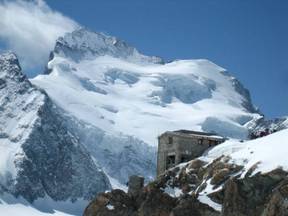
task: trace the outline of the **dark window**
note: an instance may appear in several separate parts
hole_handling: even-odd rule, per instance
[[[190,161],[191,160],[189,156],[187,155],[181,155],[181,163]]]
[[[169,168],[174,166],[175,164],[175,155],[171,155],[167,157],[166,160],[166,169],[170,169]]]
[[[217,142],[212,140],[209,140],[209,147],[213,146],[213,145],[217,144]]]
[[[198,144],[202,145],[203,143],[203,139],[198,139]]]
[[[172,144],[173,142],[173,137],[168,137],[168,144]]]

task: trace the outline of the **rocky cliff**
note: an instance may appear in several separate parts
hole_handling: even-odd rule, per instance
[[[240,178],[240,174],[243,167],[234,165],[228,163],[229,158],[222,157],[214,161],[210,164],[200,160],[194,160],[183,166],[175,168],[158,177],[155,181],[150,183],[141,190],[138,195],[132,196],[120,190],[114,190],[108,193],[102,193],[97,198],[92,201],[85,211],[84,216],[190,216],[245,216],[249,215],[258,216],[288,216],[288,180],[287,173],[281,169],[276,169],[264,174],[259,173],[253,176],[249,176],[253,172],[253,168],[246,174],[244,178]]]
[[[39,198],[48,197],[58,201],[63,200],[89,199],[99,191],[103,191],[110,188],[110,184],[108,179],[101,169],[97,166],[86,149],[80,142],[76,134],[68,127],[69,123],[69,119],[65,117],[65,112],[54,104],[50,99],[45,92],[32,85],[25,75],[22,72],[17,57],[12,53],[7,53],[0,56],[0,152],[0,192],[12,194],[16,197],[21,196],[31,202]]]

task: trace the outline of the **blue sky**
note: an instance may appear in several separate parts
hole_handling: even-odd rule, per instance
[[[59,11],[82,25],[96,31],[102,31],[125,40],[145,54],[160,56],[167,60],[177,59],[206,58],[225,68],[235,76],[250,90],[254,103],[269,117],[288,115],[288,12],[288,1],[284,0],[183,0],[179,1],[173,0],[87,0],[83,1],[77,0],[46,0],[47,4],[54,10]]]

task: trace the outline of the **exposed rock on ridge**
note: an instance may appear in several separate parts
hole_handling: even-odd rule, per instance
[[[101,194],[89,204],[85,211],[84,216],[146,216],[189,216],[245,216],[249,215],[258,216],[288,216],[288,205],[287,201],[288,195],[288,180],[287,173],[281,169],[276,169],[268,173],[258,174],[250,176],[257,165],[250,170],[244,178],[240,178],[243,167],[235,165],[229,163],[229,158],[223,157],[215,160],[210,164],[197,159],[186,164],[168,171],[146,186],[143,189],[136,197],[132,197],[119,190],[115,190],[110,193],[106,193]]]
[[[16,196],[21,196],[32,202],[38,198],[48,196],[55,200],[62,200],[89,199],[99,192],[110,188],[109,181],[103,172],[96,166],[91,157],[85,148],[79,141],[77,137],[71,133],[66,126],[67,122],[63,115],[63,110],[54,105],[45,92],[33,86],[22,72],[16,56],[12,53],[7,53],[0,56],[0,123],[0,148],[1,152],[0,165],[0,178],[1,192],[5,192],[10,193]]]
[[[116,58],[121,58],[126,59],[130,61],[146,63],[163,63],[162,59],[158,57],[151,57],[140,54],[135,48],[130,46],[125,42],[117,38],[100,33],[92,32],[85,28],[80,28],[71,33],[67,33],[64,37],[60,37],[56,42],[56,45],[54,51],[57,55],[71,58],[72,59],[77,62],[82,60],[94,58],[98,56],[102,56],[107,55],[112,56]]]

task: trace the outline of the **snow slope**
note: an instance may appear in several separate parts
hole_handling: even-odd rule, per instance
[[[231,157],[230,162],[235,163],[239,165],[243,165],[244,167],[242,176],[244,176],[250,168],[257,164],[257,167],[251,175],[255,174],[258,172],[266,173],[280,167],[287,171],[288,171],[288,165],[287,154],[286,150],[288,143],[288,129],[284,129],[284,130],[277,132],[262,138],[260,138],[242,143],[234,140],[226,142],[214,148],[201,158],[207,161],[211,161],[223,155]]]

